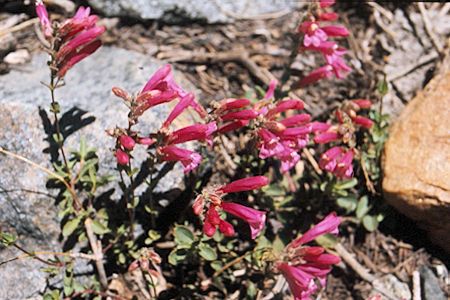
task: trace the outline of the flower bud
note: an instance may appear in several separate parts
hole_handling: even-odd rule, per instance
[[[113,92],[116,96],[121,98],[127,101],[131,100],[129,99],[131,98],[129,93],[122,89],[118,87],[113,87],[112,90]]]
[[[120,143],[124,148],[128,150],[132,150],[134,148],[135,144],[135,143],[134,139],[129,136],[125,135],[121,135],[120,138]]]
[[[116,151],[116,158],[118,163],[122,165],[127,165],[129,162],[129,156],[119,148]]]
[[[146,258],[141,258],[139,262],[140,262],[140,269],[143,271],[148,271],[149,269],[149,260]]]
[[[203,210],[204,204],[204,200],[203,196],[198,196],[193,205],[193,208],[194,214],[199,215]]]
[[[138,260],[134,260],[130,265],[128,269],[128,272],[131,272],[135,270],[139,267],[139,263]]]

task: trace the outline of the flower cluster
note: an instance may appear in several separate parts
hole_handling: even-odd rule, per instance
[[[196,124],[179,129],[175,131],[171,131],[170,126],[175,119],[186,109],[190,106],[194,108],[202,118],[206,116],[206,112],[194,99],[194,94],[185,92],[182,88],[175,83],[170,65],[166,65],[162,67],[152,76],[144,87],[136,96],[132,95],[120,88],[114,87],[112,90],[115,95],[123,99],[130,110],[128,118],[129,120],[129,129],[124,129],[117,127],[113,130],[107,131],[110,135],[116,137],[116,154],[117,162],[122,165],[128,165],[130,155],[136,143],[143,145],[153,145],[156,149],[156,156],[159,161],[181,161],[185,173],[196,168],[203,158],[196,152],[174,146],[175,145],[195,140],[204,140],[210,145],[212,145],[212,134],[217,128],[215,122],[211,122],[207,124]],[[138,123],[139,117],[147,110],[157,105],[169,102],[179,97],[179,101],[175,106],[159,130],[147,137],[143,137],[137,132],[132,129],[132,126]]]
[[[315,5],[319,5],[313,14],[308,15],[308,20],[305,21],[299,26],[298,31],[303,34],[303,43],[299,50],[300,51],[308,50],[318,52],[322,54],[327,64],[313,71],[294,85],[294,87],[298,87],[313,83],[323,78],[329,78],[334,73],[337,78],[342,78],[344,77],[341,72],[350,72],[352,69],[344,63],[341,56],[345,54],[347,50],[338,46],[337,42],[333,41],[328,41],[328,37],[346,37],[349,33],[348,29],[344,27],[334,26],[323,26],[318,22],[334,21],[339,17],[337,13],[324,12],[323,9],[332,5],[336,1],[327,1],[321,0]]]
[[[357,115],[358,111],[363,108],[367,108],[371,106],[371,102],[369,100],[361,99],[349,101],[344,101],[341,107],[335,110],[335,114],[338,124],[332,125],[323,123],[322,129],[319,134],[314,137],[314,142],[320,144],[328,143],[335,141],[339,141],[349,146],[347,147],[343,147],[335,146],[323,153],[319,162],[319,166],[321,169],[334,174],[339,177],[348,179],[352,177],[353,174],[352,161],[356,151],[355,147],[356,143],[354,134],[358,126],[368,128],[372,127],[373,123],[370,119]]]
[[[159,274],[156,270],[156,265],[161,263],[161,257],[152,249],[147,248],[143,248],[139,251],[140,253],[139,258],[135,260],[130,264],[128,268],[128,272],[131,272],[139,268],[143,271],[146,272],[150,272],[154,277],[158,277]]]
[[[324,254],[324,249],[321,247],[315,247],[303,246],[307,243],[326,233],[338,234],[338,229],[341,219],[333,212],[323,220],[303,235],[290,243],[285,249],[281,259],[275,263],[275,268],[281,272],[286,279],[293,295],[296,300],[310,299],[309,296],[315,292],[318,287],[314,280],[316,277],[323,288],[326,282],[326,276],[331,270],[331,265],[336,264],[340,262],[340,258],[330,254]]]
[[[217,227],[224,235],[229,236],[233,235],[235,231],[232,225],[228,222],[222,219],[220,215],[220,211],[226,211],[246,221],[250,227],[252,239],[255,239],[258,233],[262,230],[265,225],[266,216],[265,212],[256,210],[239,204],[228,202],[223,202],[223,198],[227,193],[245,191],[256,189],[268,184],[268,178],[261,176],[255,176],[234,181],[222,187],[217,188],[205,189],[196,199],[193,205],[194,214],[201,215],[204,219],[204,223],[203,230],[207,236],[211,237],[215,234]]]
[[[56,75],[59,77],[64,77],[67,71],[83,59],[96,51],[102,45],[101,41],[97,39],[106,29],[102,26],[98,26],[95,24],[98,18],[96,15],[90,15],[90,8],[80,7],[77,11],[73,18],[69,18],[61,24],[56,23],[52,24],[49,19],[47,11],[42,0],[35,1],[36,12],[40,20],[41,26],[45,37],[50,43],[50,53],[52,58],[51,63],[52,75]]]

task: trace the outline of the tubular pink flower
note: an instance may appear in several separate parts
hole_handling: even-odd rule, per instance
[[[135,144],[135,143],[134,139],[129,136],[125,135],[121,135],[120,138],[120,143],[124,148],[128,150],[132,150],[134,148]]]
[[[163,155],[164,153],[163,161],[179,161],[183,164],[184,174],[196,168],[203,158],[197,153],[189,150],[176,147],[172,146],[167,146],[159,150]]]
[[[250,120],[255,118],[259,115],[258,114],[255,110],[251,109],[248,109],[244,110],[229,112],[223,115],[221,118],[224,121],[240,119],[241,120]]]
[[[79,50],[75,49],[73,49],[71,53],[67,54],[63,61],[58,65],[60,69],[57,74],[60,77],[64,77],[67,71],[74,66],[74,65],[93,53],[98,49],[101,47],[102,43],[99,39],[88,44]]]
[[[356,104],[361,108],[369,108],[371,105],[372,104],[370,100],[362,99],[355,99],[355,100],[350,101]]]
[[[216,210],[214,205],[210,205],[207,216],[206,217],[213,226],[218,226],[220,222],[220,216]]]
[[[233,203],[222,203],[221,206],[224,210],[246,221],[250,225],[252,239],[255,239],[258,233],[262,230],[265,225],[266,216],[266,212],[260,211],[241,205]]]
[[[298,136],[307,134],[311,133],[311,125],[310,127],[308,123],[307,125],[306,125],[299,127],[286,128],[283,132],[279,133],[278,136],[283,139],[287,139],[292,140],[296,139]]]
[[[98,15],[90,15],[92,16],[87,16],[83,18],[70,18],[63,22],[62,26],[58,29],[58,34],[63,37],[63,41],[66,41],[70,39],[70,38],[83,30],[88,29],[94,26],[98,19]]]
[[[270,99],[274,96],[274,92],[275,88],[278,83],[279,82],[275,79],[272,79],[270,82],[269,87],[264,98],[266,100]]]
[[[96,38],[100,35],[106,30],[103,26],[95,26],[83,32],[74,38],[69,42],[61,48],[55,56],[58,60],[60,60],[64,58],[68,53],[82,45],[88,44],[91,41]]]
[[[313,280],[314,276],[311,275],[303,271],[296,266],[291,266],[283,262],[276,264],[276,268],[282,272],[288,283],[290,289],[293,295],[295,300],[310,300],[309,295],[313,294],[317,289],[317,287]]]
[[[35,2],[36,12],[40,20],[41,27],[44,33],[45,38],[49,39],[50,38],[51,38],[53,34],[53,30],[50,21],[48,17],[48,13],[42,1],[43,0],[38,0]]]
[[[141,94],[146,92],[147,91],[155,89],[157,85],[164,81],[171,71],[171,65],[167,64],[162,67],[156,71],[152,77],[149,80],[141,92]]]
[[[304,105],[303,102],[300,101],[295,99],[289,99],[291,100],[286,100],[278,103],[275,108],[271,109],[267,114],[267,117],[270,117],[290,109],[297,109],[301,110],[304,109]]]
[[[158,91],[149,91],[143,94],[139,95],[136,101],[139,102],[140,100],[144,100],[144,98],[147,98],[145,102],[138,107],[135,111],[135,115],[139,116],[141,115],[147,110],[152,107],[160,104],[169,102],[177,97],[177,93],[175,91],[171,90],[169,91],[164,91],[160,93]],[[156,92],[160,95],[155,96],[151,96]]]
[[[325,32],[327,36],[334,37],[346,37],[350,34],[349,33],[348,29],[344,27],[334,26],[325,26],[320,28]]]
[[[270,131],[276,134],[278,134],[282,132],[286,129],[286,126],[281,123],[282,122],[272,121],[267,121],[264,123],[264,127]]]
[[[328,13],[323,13],[318,16],[320,17],[318,17],[320,21],[334,21],[338,19],[339,17],[340,16],[336,13],[330,12]]]
[[[319,3],[320,1],[320,7],[323,8],[321,9],[326,8],[334,4],[335,2],[335,0],[320,0]]]
[[[304,21],[300,26],[299,30],[305,34],[304,36],[303,45],[307,47],[312,44],[313,45],[317,47],[321,42],[326,41],[328,37],[326,33],[319,26],[317,22]]]
[[[325,132],[315,136],[313,139],[315,143],[321,144],[326,143],[339,139],[339,134],[336,132]]]
[[[264,176],[253,176],[255,177],[251,177],[238,180],[232,182],[223,187],[216,190],[225,193],[244,191],[255,189],[259,188],[268,184],[269,182],[268,178]]]
[[[299,135],[294,138],[296,139],[283,139],[281,142],[284,146],[296,151],[296,152],[303,148],[308,144],[309,140],[309,135],[307,134],[302,134],[304,135]]]
[[[231,122],[224,125],[220,127],[217,131],[222,134],[227,132],[235,130],[245,126],[251,121],[247,120],[236,120],[238,121]]]
[[[337,47],[337,42],[331,41],[323,41],[325,42],[321,42],[318,46],[310,45],[307,47],[302,47],[301,50],[307,50],[316,51],[321,53],[324,55],[329,55],[333,53],[335,48]]]
[[[330,65],[326,65],[313,71],[308,75],[299,81],[294,87],[296,88],[310,84],[318,81],[324,78],[328,78],[332,76],[333,67]]]
[[[309,114],[298,114],[291,117],[286,118],[279,121],[277,121],[287,127],[297,126],[299,125],[307,122],[310,121],[311,117]]]
[[[129,156],[119,148],[119,149],[116,150],[116,158],[118,163],[122,165],[127,165],[129,162]]]
[[[166,120],[163,124],[162,127],[164,128],[168,128],[175,118],[177,118],[190,104],[194,99],[194,93],[190,93],[185,96],[186,97],[181,98],[181,99],[171,112]]]
[[[216,226],[212,225],[208,218],[206,218],[204,223],[203,230],[205,234],[209,237],[211,237],[215,234],[216,230]]]
[[[210,139],[210,136],[217,128],[215,121],[207,124],[196,124],[189,126],[183,128],[176,131],[169,135],[168,144],[177,144],[182,143],[193,140],[206,140]]]
[[[331,65],[331,67],[332,67],[336,77],[339,78],[344,78],[344,75],[341,74],[340,71],[348,72],[352,71],[352,69],[344,63],[344,61],[339,57],[335,57]]]
[[[226,236],[230,236],[234,235],[235,231],[232,225],[228,222],[224,220],[220,220],[219,225],[219,230]]]
[[[373,125],[373,121],[367,118],[359,116],[357,116],[353,118],[353,122],[355,122],[357,124],[366,128],[371,128]]]
[[[279,142],[279,138],[269,131],[263,128],[257,131],[258,136],[260,137],[263,142],[260,150],[259,157],[262,159],[273,156],[283,151],[284,151],[284,149],[283,145]]]
[[[228,99],[224,99],[219,102],[220,106],[220,108],[218,109],[220,112],[235,109],[239,109],[244,107],[250,105],[250,100],[248,99],[244,99],[226,98]]]
[[[152,145],[155,141],[151,138],[138,138],[138,143],[142,145]]]
[[[351,178],[353,174],[352,162],[354,155],[354,150],[350,150],[342,156],[339,160],[335,169],[334,170],[333,174],[341,178],[349,179]]]
[[[285,147],[285,151],[281,152],[282,153],[277,154],[277,156],[281,161],[281,172],[284,173],[291,169],[300,160],[300,156],[296,151],[289,148]]]
[[[85,18],[89,16],[90,14],[90,7],[83,8],[85,7],[80,6],[73,18],[77,19],[78,18]]]
[[[333,147],[322,154],[319,164],[320,169],[324,170],[328,172],[333,172],[337,165],[337,159],[342,155],[343,151],[340,147]]]
[[[324,132],[328,130],[331,126],[331,125],[326,123],[320,122],[312,122],[308,124],[311,128],[311,132]]]
[[[313,240],[322,235],[327,233],[338,234],[338,226],[341,222],[341,218],[337,216],[335,212],[331,212],[328,216],[299,238],[293,241],[291,244],[294,248]]]

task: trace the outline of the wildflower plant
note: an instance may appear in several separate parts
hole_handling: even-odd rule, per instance
[[[98,188],[113,180],[113,176],[98,176],[98,160],[94,149],[89,149],[85,138],[81,138],[79,150],[67,155],[64,148],[64,138],[59,128],[60,107],[56,100],[55,90],[63,84],[66,73],[78,63],[101,47],[101,35],[106,28],[95,25],[98,17],[90,14],[90,8],[80,7],[74,16],[60,23],[51,21],[42,1],[36,1],[36,10],[44,36],[48,43],[50,82],[43,85],[49,87],[56,131],[53,137],[59,148],[63,162],[54,162],[54,171],[46,170],[55,182],[61,183],[62,196],[60,218],[64,220],[62,235],[82,242],[87,240],[90,250],[86,253],[55,253],[54,260],[44,260],[37,256],[32,256],[50,265],[45,271],[53,275],[64,272],[64,290],[48,291],[44,299],[87,297],[119,297],[110,287],[112,272],[140,272],[146,283],[146,293],[152,298],[158,297],[167,268],[179,268],[191,264],[200,270],[182,286],[195,295],[214,288],[229,296],[225,283],[237,283],[239,269],[249,273],[239,282],[248,284],[249,288],[244,294],[251,298],[257,285],[250,276],[284,277],[295,299],[307,299],[326,284],[326,276],[341,258],[326,253],[327,247],[305,245],[326,234],[337,235],[341,219],[334,211],[298,238],[298,227],[293,228],[301,210],[300,206],[289,207],[296,217],[287,220],[280,217],[288,202],[298,200],[295,186],[300,177],[291,177],[306,148],[327,144],[333,144],[320,157],[318,167],[339,179],[352,179],[354,174],[354,157],[362,157],[356,134],[357,130],[373,128],[373,121],[362,114],[373,102],[363,99],[344,101],[329,122],[317,122],[305,110],[305,103],[291,96],[286,88],[290,75],[287,71],[279,80],[273,79],[264,95],[257,99],[228,98],[212,103],[207,109],[197,102],[193,93],[186,91],[176,83],[170,65],[164,65],[152,75],[141,90],[131,93],[119,87],[112,87],[112,92],[128,107],[128,124],[105,129],[111,140],[111,155],[115,156],[122,194],[116,208],[126,212],[127,218],[118,218],[105,204],[98,201]],[[175,224],[164,230],[158,227],[156,219],[159,213],[153,194],[158,166],[180,163],[186,175],[195,177],[197,169],[204,159],[202,153],[215,150],[223,137],[238,131],[249,136],[248,144],[259,167],[248,173],[244,172],[229,180],[219,176],[220,182],[204,184],[200,180],[194,189],[197,194],[183,211],[182,224]],[[298,26],[297,38],[292,57],[312,51],[321,53],[327,63],[294,83],[287,89],[298,89],[334,74],[338,79],[351,70],[341,58],[347,51],[329,38],[349,35],[347,28],[321,24],[337,20],[338,14],[327,11],[334,1],[311,2],[306,18]],[[172,109],[157,131],[144,135],[135,128],[143,115],[154,106],[170,104]],[[82,285],[72,278],[75,257],[86,257],[95,264],[95,273],[90,284]],[[187,109],[193,109],[202,121],[180,128],[175,127],[175,120]],[[5,246],[13,246],[31,256],[30,252],[17,246],[15,236],[0,232],[1,240]],[[139,146],[146,150],[145,170],[139,169],[134,152]],[[149,220],[141,233],[137,228],[136,216],[138,208]],[[146,196],[137,192],[138,181],[147,186]],[[366,201],[362,210],[366,216],[370,208]],[[159,242],[171,242],[169,252]],[[276,172],[271,170],[269,165],[276,165]],[[348,181],[341,181],[337,184],[348,185]],[[195,141],[195,147],[185,145]],[[379,119],[375,126],[381,127]]]

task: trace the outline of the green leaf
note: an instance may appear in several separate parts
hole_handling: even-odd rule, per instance
[[[80,177],[82,177],[89,169],[93,167],[95,168],[95,166],[98,162],[98,160],[97,158],[93,158],[85,162],[85,163],[80,171],[79,176]]]
[[[99,235],[105,234],[109,232],[110,232],[110,228],[109,230],[104,224],[99,221],[94,219],[91,224],[93,232]]]
[[[2,244],[6,247],[7,247],[13,244],[17,239],[19,237],[13,234],[8,234],[0,232],[0,237]]]
[[[384,74],[384,78],[380,81],[377,88],[380,93],[382,97],[386,95],[387,94],[389,90],[386,74]]]
[[[80,148],[79,152],[81,159],[81,160],[85,160],[87,153],[86,138],[85,136],[81,136],[80,141]]]
[[[262,191],[268,196],[276,197],[279,196],[283,196],[285,195],[285,191],[284,190],[281,186],[273,184],[271,185],[269,185],[262,188]]]
[[[349,196],[347,197],[341,197],[337,198],[336,202],[339,207],[346,209],[346,213],[348,213],[353,211],[356,209],[358,202],[358,200],[353,196]]]
[[[335,184],[334,188],[341,190],[349,189],[352,188],[357,185],[358,182],[356,178],[352,178],[352,179],[344,181],[338,184]]]
[[[214,271],[218,271],[223,267],[223,263],[220,261],[212,261],[210,264],[212,269],[216,270]]]
[[[208,245],[206,244],[199,244],[198,247],[199,251],[199,255],[205,259],[209,261],[212,261],[217,259],[217,254],[215,250]]]
[[[178,244],[187,244],[189,245],[193,243],[194,239],[194,235],[190,229],[185,226],[176,226],[174,230],[175,242]]]
[[[318,238],[315,239],[316,242],[323,247],[328,248],[333,248],[338,242],[336,236],[332,234],[328,233],[318,237]]]
[[[257,294],[257,290],[254,283],[252,282],[250,282],[247,287],[247,292],[246,299],[250,300],[255,298]]]
[[[96,216],[101,219],[107,220],[109,218],[108,213],[106,209],[107,208],[100,208],[102,209],[98,210]]]
[[[52,113],[56,113],[56,114],[60,113],[60,106],[58,102],[52,102],[54,103],[50,103],[50,112]]]
[[[368,197],[369,196],[365,195],[361,197],[358,203],[356,210],[356,216],[358,219],[362,219],[369,211],[370,209],[369,204]]]
[[[52,136],[54,141],[58,144],[62,144],[63,140],[63,138],[62,134],[59,134],[59,135],[56,133],[55,132]]]
[[[68,221],[64,226],[62,232],[63,236],[65,236],[66,237],[71,235],[77,228],[80,223],[81,219],[79,218],[75,218],[73,219]]]
[[[371,232],[377,229],[378,225],[379,224],[376,216],[370,215],[365,215],[362,220],[363,225],[367,231]]]
[[[187,250],[185,249],[173,249],[170,253],[168,257],[169,264],[176,265],[180,262],[186,260],[187,254]]]
[[[273,243],[273,249],[274,249],[279,252],[281,252],[285,247],[286,246],[280,237],[277,235],[274,240]]]

